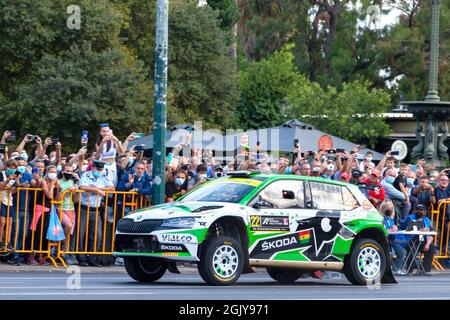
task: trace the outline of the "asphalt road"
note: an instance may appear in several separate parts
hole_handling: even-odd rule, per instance
[[[74,274],[67,274],[63,272],[0,272],[0,300],[43,300],[61,299],[68,300],[113,300],[117,299],[130,300],[217,300],[312,299],[450,299],[450,274],[440,274],[426,277],[410,276],[396,277],[399,283],[395,285],[381,285],[381,287],[359,287],[351,285],[345,278],[321,280],[301,279],[292,285],[280,285],[263,272],[243,275],[235,286],[225,287],[214,287],[205,285],[199,276],[193,272],[182,274],[167,274],[157,282],[152,284],[143,284],[135,282],[125,274],[120,272],[88,273],[82,271],[79,278],[73,278]]]

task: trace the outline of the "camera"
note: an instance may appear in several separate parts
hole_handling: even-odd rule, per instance
[[[10,131],[10,135],[6,140],[6,142],[15,142],[16,140],[16,134],[15,130],[10,130],[9,133]]]
[[[55,145],[59,142],[59,138],[51,138],[52,144]]]
[[[336,151],[338,153],[344,153],[345,151],[345,149],[339,148],[337,148]]]

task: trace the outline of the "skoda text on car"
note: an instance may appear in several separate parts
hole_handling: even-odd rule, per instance
[[[188,193],[177,201],[135,211],[120,220],[116,230],[114,255],[124,258],[126,271],[134,279],[141,282],[152,282],[161,278],[167,270],[177,272],[176,262],[197,263],[200,276],[211,285],[228,285],[233,283],[244,273],[254,272],[254,267],[264,267],[272,278],[282,283],[294,282],[305,273],[328,270],[342,272],[350,282],[356,285],[362,285],[379,281],[383,283],[395,283],[390,267],[387,233],[383,225],[383,218],[355,185],[337,181],[291,175],[273,175],[254,172],[235,172],[230,176],[210,181]]]

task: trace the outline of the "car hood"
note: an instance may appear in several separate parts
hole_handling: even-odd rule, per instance
[[[209,202],[188,201],[184,202],[175,202],[159,205],[149,208],[144,208],[134,211],[125,217],[127,218],[131,218],[136,221],[141,221],[145,219],[164,219],[191,216],[201,216],[207,213],[215,212],[219,211],[225,207],[229,208],[234,206],[241,207],[243,205],[236,204],[217,202]]]

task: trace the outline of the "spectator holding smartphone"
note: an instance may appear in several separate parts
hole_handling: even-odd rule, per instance
[[[108,124],[106,123],[100,125],[100,129],[97,135],[96,152],[94,158],[101,161],[105,163],[104,168],[105,172],[110,178],[114,186],[117,184],[118,180],[117,170],[117,166],[115,161],[117,154],[123,154],[124,150],[120,142],[114,135]]]
[[[13,198],[13,194],[15,194],[20,183],[18,175],[16,173],[17,165],[15,160],[8,160],[5,165],[5,170],[0,173],[0,180],[1,200],[0,223],[0,241],[3,239],[4,232],[6,233],[5,240],[7,249],[12,251],[13,247],[11,242],[10,242],[12,222],[16,215],[16,208],[14,204]],[[5,248],[5,244],[0,242],[0,247],[1,249]],[[5,231],[5,226],[7,227]]]

